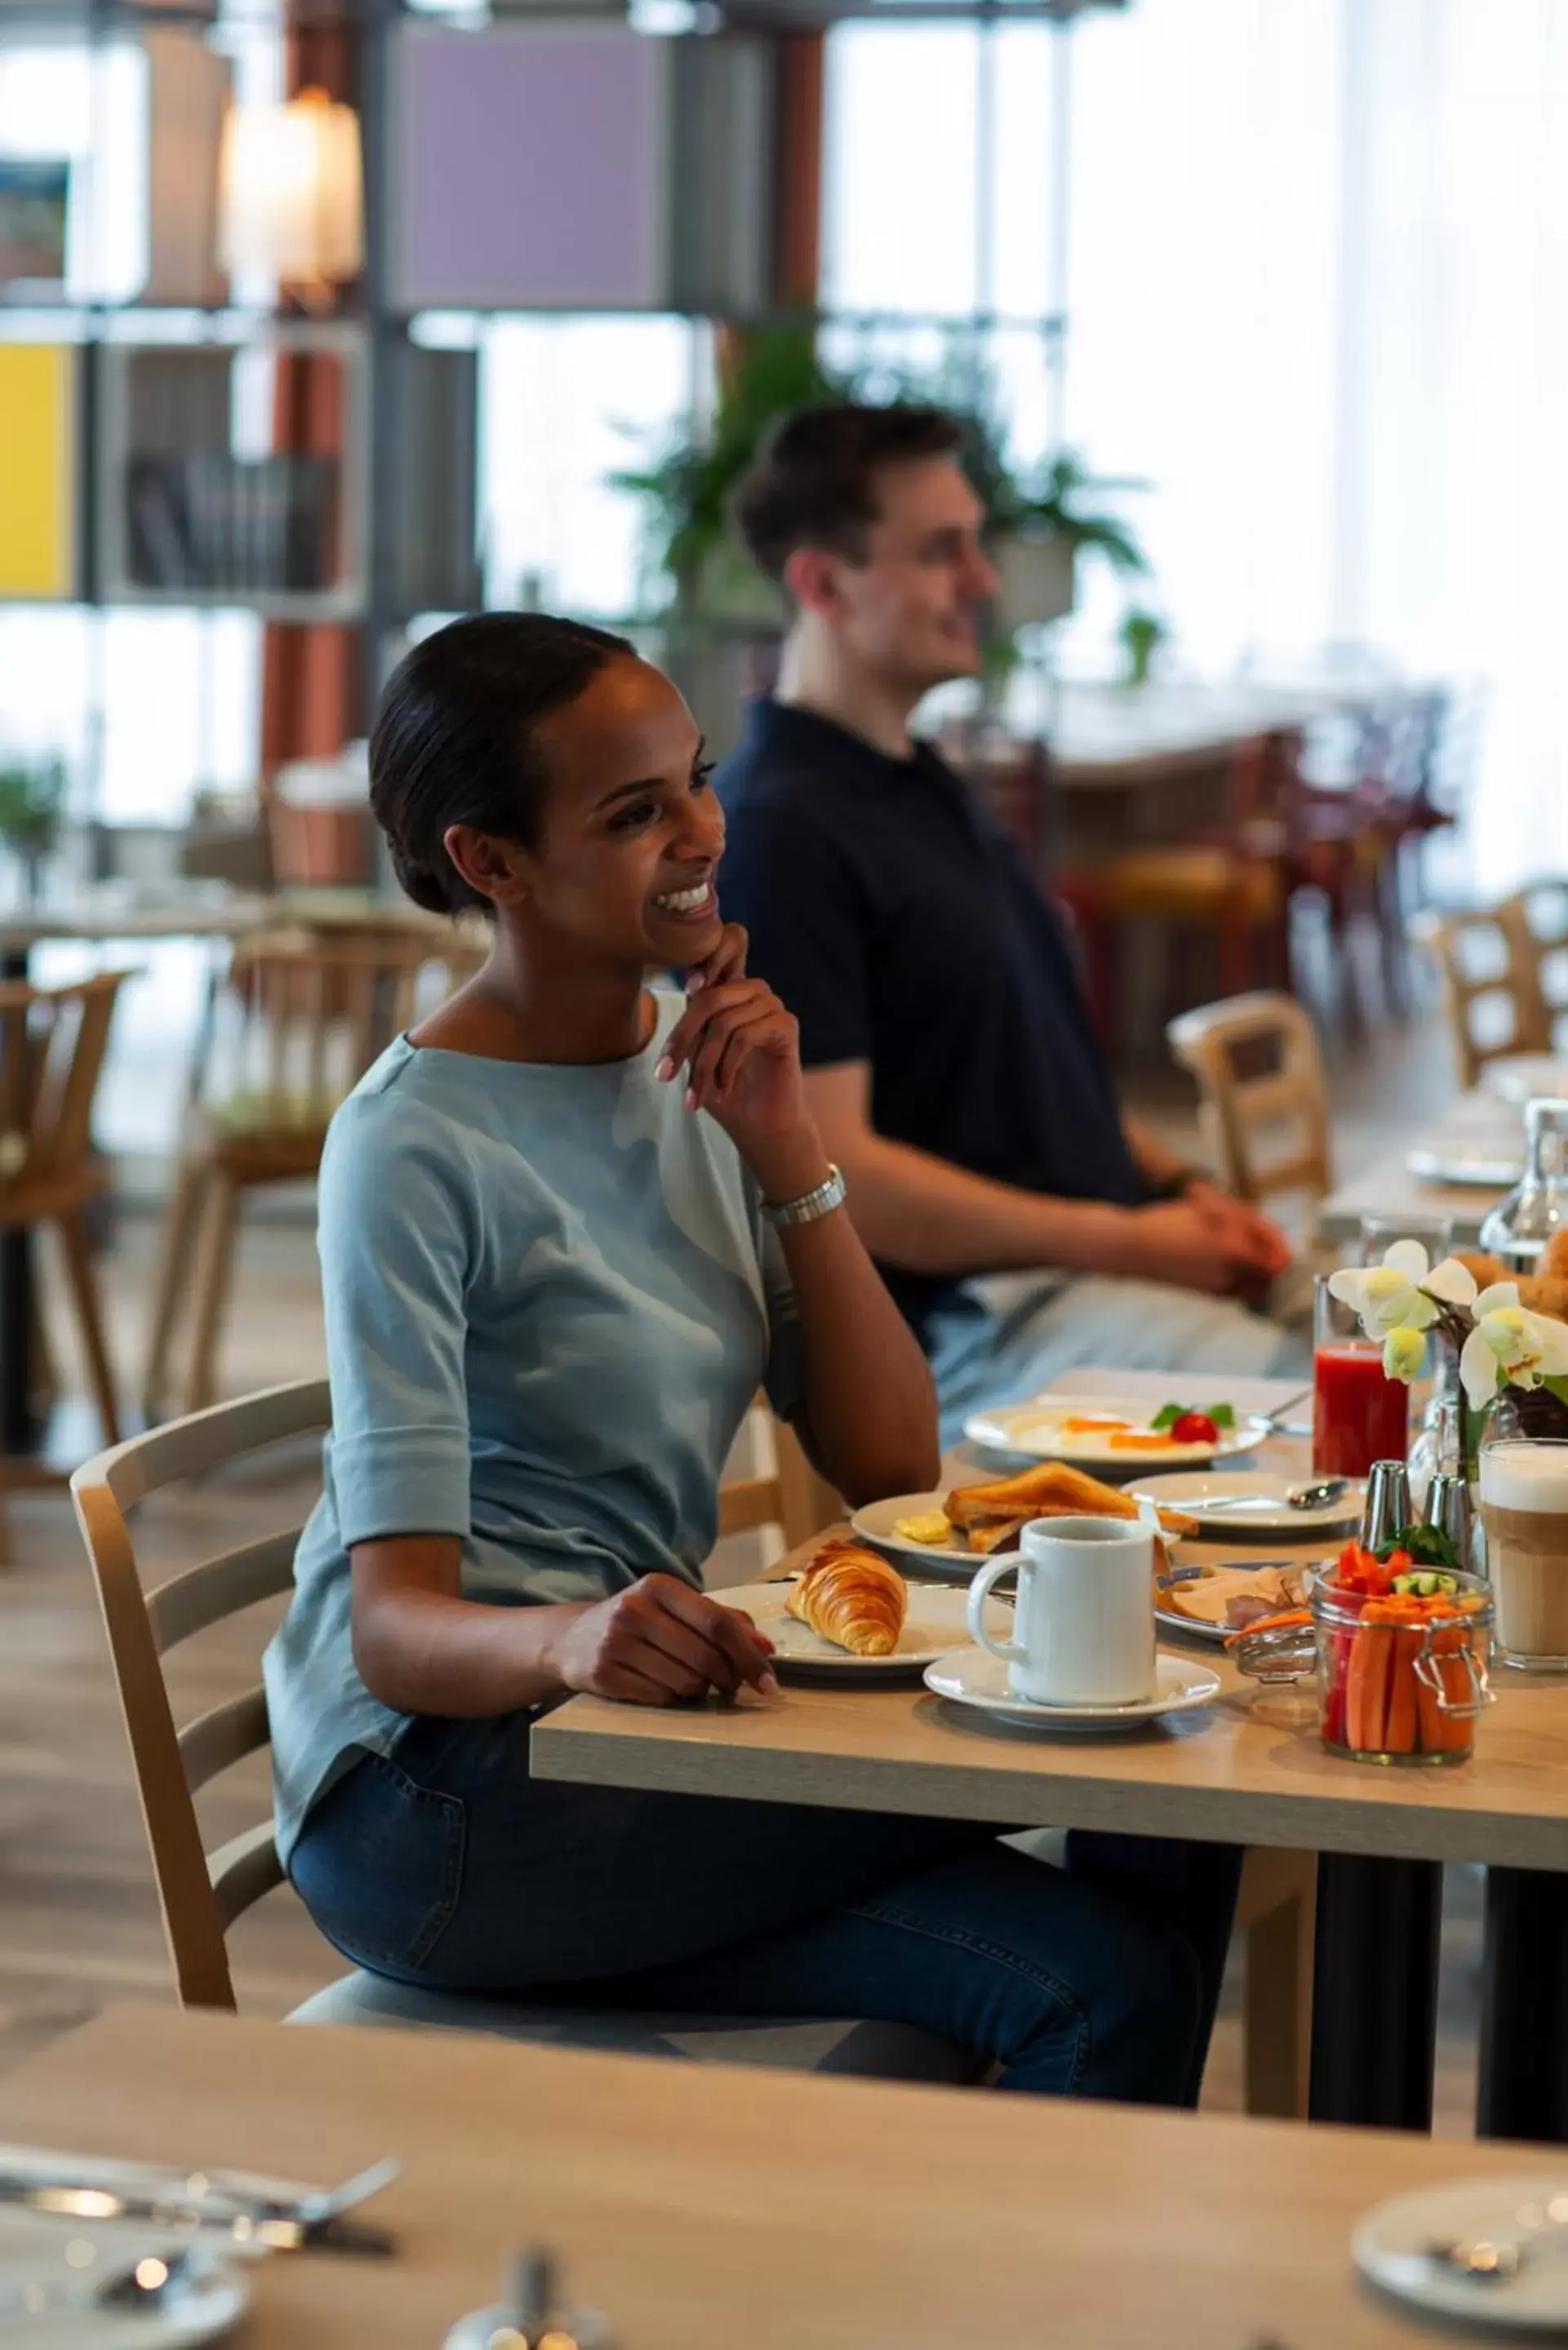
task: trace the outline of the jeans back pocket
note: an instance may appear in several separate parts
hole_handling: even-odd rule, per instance
[[[462,1893],[466,1813],[460,1798],[422,1785],[390,1757],[368,1752],[309,1814],[291,1857],[290,1877],[319,1929],[348,1958],[377,1971],[416,1978],[455,1914]]]

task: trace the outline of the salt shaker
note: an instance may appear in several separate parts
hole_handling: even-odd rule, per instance
[[[1428,1493],[1424,1521],[1446,1535],[1451,1543],[1459,1569],[1471,1571],[1474,1528],[1468,1478],[1461,1471],[1440,1471],[1434,1474]]]
[[[1362,1547],[1375,1552],[1392,1543],[1412,1522],[1413,1515],[1408,1471],[1404,1460],[1385,1460],[1372,1463],[1360,1534]]]
[[[568,2310],[559,2305],[556,2266],[547,2251],[531,2247],[515,2257],[509,2272],[507,2299],[502,2303],[464,2316],[446,2337],[445,2350],[614,2350],[607,2320],[598,2312]]]

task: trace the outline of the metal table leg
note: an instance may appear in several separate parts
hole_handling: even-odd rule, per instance
[[[25,1454],[36,1449],[42,1432],[33,1408],[34,1270],[31,1235],[24,1226],[0,1232],[0,1453]],[[29,968],[26,951],[0,951],[0,981],[26,981]]]
[[[1324,1854],[1319,1859],[1309,2113],[1314,2120],[1425,2131],[1431,2126],[1442,1881],[1440,1864]]]
[[[1568,1876],[1494,1866],[1487,1874],[1480,2060],[1477,2113],[1478,2136],[1568,2144]]]

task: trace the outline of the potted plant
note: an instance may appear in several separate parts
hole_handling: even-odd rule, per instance
[[[926,374],[880,364],[840,374],[824,367],[810,327],[775,327],[744,336],[732,366],[722,370],[717,404],[706,432],[678,425],[659,446],[648,465],[615,473],[611,481],[644,502],[644,560],[648,576],[671,582],[675,611],[684,617],[776,628],[783,617],[778,595],[753,569],[729,526],[729,502],[772,421],[791,409],[848,399],[929,402],[950,411],[961,431],[960,459],[990,518],[991,549],[1002,583],[997,608],[1002,634],[1059,619],[1073,608],[1075,564],[1079,553],[1096,553],[1123,577],[1147,573],[1147,561],[1127,525],[1096,501],[1147,485],[1092,475],[1075,453],[1059,451],[1033,475],[1019,475],[1009,460],[993,384],[983,365],[961,353]]]
[[[57,845],[64,817],[67,782],[65,762],[57,756],[31,763],[13,759],[0,764],[0,836],[21,873],[26,902],[36,902],[39,893],[43,864]]]
[[[676,613],[682,618],[742,621],[774,629],[783,619],[777,592],[757,573],[730,528],[729,504],[733,490],[752,463],[767,425],[789,410],[852,397],[850,384],[826,370],[817,357],[815,334],[807,328],[776,327],[747,334],[738,344],[733,364],[722,369],[717,403],[706,432],[679,423],[658,446],[647,464],[611,475],[613,485],[635,494],[643,504],[642,556],[647,579],[668,582]]]

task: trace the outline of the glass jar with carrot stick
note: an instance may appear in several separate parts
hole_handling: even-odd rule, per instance
[[[1317,1674],[1322,1739],[1329,1751],[1358,1761],[1403,1765],[1445,1765],[1463,1761],[1473,1750],[1476,1721],[1492,1701],[1488,1679],[1493,1610],[1489,1586],[1466,1574],[1420,1566],[1401,1550],[1382,1559],[1351,1543],[1334,1564],[1314,1576],[1306,1608],[1255,1625],[1232,1644],[1240,1666],[1254,1679],[1275,1681]]]

